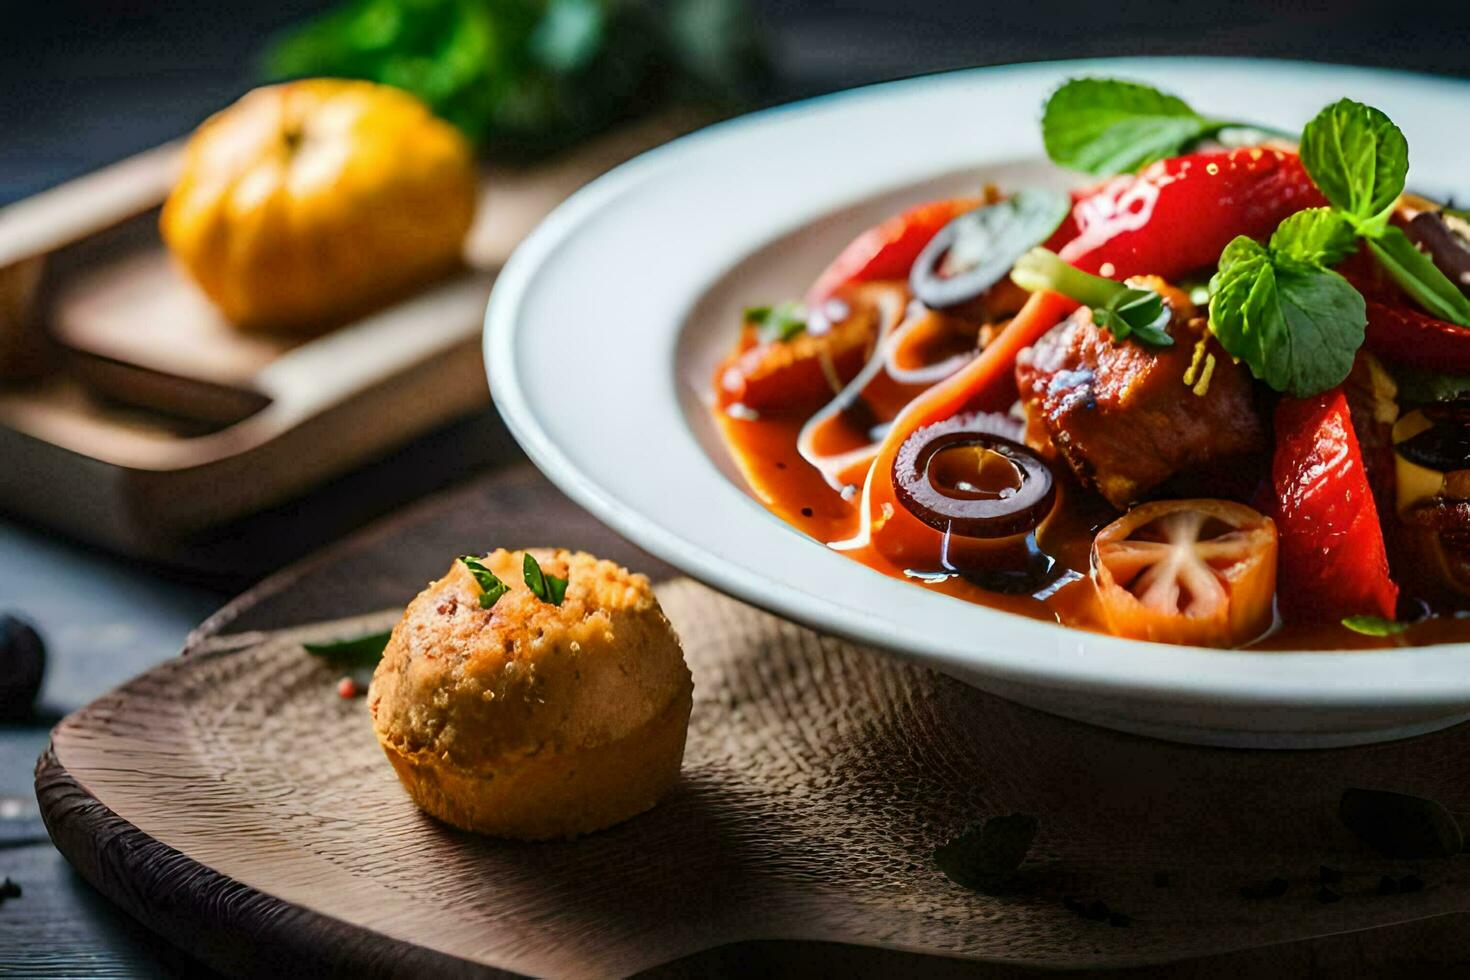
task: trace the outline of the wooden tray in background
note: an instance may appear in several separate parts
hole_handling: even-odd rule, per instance
[[[266,581],[216,614],[191,636],[187,651],[63,720],[37,770],[38,799],[54,842],[91,884],[168,940],[228,973],[301,976],[622,975],[654,968],[679,976],[1018,976],[1025,967],[1112,967],[1176,963],[1189,977],[1446,975],[1469,958],[1463,935],[1470,910],[1469,856],[1420,862],[1384,860],[1350,835],[1333,815],[1343,788],[1364,785],[1432,796],[1457,812],[1470,804],[1470,724],[1391,744],[1315,752],[1251,752],[1165,743],[1091,727],[1015,705],[914,665],[808,631],[709,591],[636,552],[523,465],[430,500]],[[623,825],[570,842],[514,844],[452,830],[414,809],[376,744],[364,701],[337,698],[334,674],[298,644],[388,625],[406,601],[466,550],[554,544],[586,548],[651,574],[695,675],[695,702],[682,780],[668,800]],[[1036,815],[1041,830],[1014,887],[987,895],[960,888],[937,871],[931,850],[974,819],[1019,811]],[[1068,898],[1129,915],[1126,925],[1086,918],[1067,907]],[[1380,874],[1422,878],[1414,894],[1377,895]],[[1280,875],[1290,884],[1279,898],[1247,899],[1239,890]],[[1330,903],[1319,899],[1319,865],[1343,871]]]
[[[0,210],[0,340],[46,362],[48,370],[28,382],[0,382],[0,509],[115,550],[164,562],[187,536],[281,503],[417,436],[489,404],[479,342],[483,313],[495,273],[526,233],[573,190],[623,160],[698,125],[696,116],[665,116],[591,141],[559,160],[524,170],[498,167],[485,171],[479,220],[467,243],[465,271],[329,334],[306,342],[239,335],[173,267],[157,235],[157,210],[175,175],[180,145],[167,145]],[[39,325],[47,339],[40,350],[26,324]]]

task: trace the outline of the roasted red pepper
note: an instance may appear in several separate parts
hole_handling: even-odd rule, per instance
[[[1363,249],[1342,262],[1337,268],[1365,298],[1367,318],[1364,347],[1385,360],[1432,371],[1455,374],[1470,374],[1470,329],[1431,316],[1415,308],[1412,301],[1387,276]]]
[[[1225,246],[1239,234],[1264,240],[1286,216],[1303,209],[1327,204],[1294,153],[1264,148],[1199,153],[1156,162],[1138,174],[1115,177],[1081,198],[1072,211],[1078,234],[1059,251],[1062,258],[1081,270],[1117,279],[1150,273],[1171,280],[1216,264]]]
[[[1362,613],[1394,618],[1398,590],[1390,578],[1385,542],[1345,395],[1341,387],[1306,399],[1282,398],[1275,412],[1276,443],[1272,472],[1279,540],[1278,591],[1283,608],[1290,616],[1315,621],[1333,621]]]
[[[845,247],[814,282],[805,297],[808,307],[815,308],[842,286],[851,283],[889,279],[906,280],[916,258],[938,231],[955,218],[983,205],[986,200],[979,198],[957,198],[932,201],[918,205],[865,231]]]

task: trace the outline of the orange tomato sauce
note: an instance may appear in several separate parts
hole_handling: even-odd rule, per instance
[[[995,591],[934,563],[918,567],[897,563],[871,545],[842,550],[842,554],[883,574],[958,599],[1083,630],[1108,633],[1091,576],[1091,551],[1096,532],[1119,517],[1119,512],[1075,481],[1064,467],[1054,467],[1058,496],[1054,511],[1034,535],[1035,545],[1055,562],[1051,572],[1032,594],[1011,594]],[[821,471],[802,457],[797,440],[811,412],[754,412],[718,393],[713,412],[725,442],[751,493],[776,516],[823,546],[853,538],[860,528],[861,475],[854,476],[855,483],[839,491],[828,484]],[[1417,624],[1408,633],[1387,637],[1362,636],[1336,624],[1283,623],[1278,616],[1272,631],[1249,646],[1253,649],[1346,649],[1458,642],[1470,639],[1470,619],[1442,615]],[[880,374],[867,391],[866,402],[886,416],[896,414],[908,402],[929,389],[921,385],[900,384]],[[872,436],[855,423],[824,435],[821,452],[834,452],[861,447]],[[722,394],[718,371],[713,389]],[[874,474],[874,479],[891,479],[891,474]]]

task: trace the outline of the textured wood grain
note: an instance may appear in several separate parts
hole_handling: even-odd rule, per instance
[[[190,644],[195,655],[163,665],[64,721],[37,784],[52,836],[88,879],[165,935],[213,963],[238,972],[339,970],[378,975],[484,969],[555,975],[620,974],[671,963],[675,972],[742,966],[912,968],[918,953],[996,964],[1117,966],[1210,957],[1220,972],[1273,965],[1390,964],[1457,957],[1470,890],[1462,859],[1414,864],[1376,859],[1336,824],[1332,810],[1344,786],[1371,785],[1433,795],[1454,809],[1470,808],[1463,728],[1400,743],[1324,753],[1254,753],[1171,745],[1104,731],[1017,707],[911,665],[810,633],[680,579],[659,586],[695,673],[696,701],[683,781],[671,799],[633,822],[578,841],[538,845],[500,843],[451,830],[414,810],[376,748],[363,703],[335,698],[332,672],[302,652],[297,641],[391,621],[391,611],[347,624],[312,622],[406,598],[461,548],[543,539],[587,546],[610,537],[523,468],[442,498],[270,583],[215,619]],[[1039,815],[1042,830],[1014,894],[986,897],[954,886],[935,870],[929,852],[972,819],[1020,810]],[[1063,896],[1102,900],[1134,919],[1127,929],[1084,920],[1063,908]],[[1412,871],[1427,882],[1420,894],[1374,896],[1379,874]],[[1270,902],[1241,899],[1238,888],[1279,874],[1292,882],[1287,896]],[[1318,865],[1349,871],[1339,903],[1317,901]],[[853,960],[862,946],[902,951]]]

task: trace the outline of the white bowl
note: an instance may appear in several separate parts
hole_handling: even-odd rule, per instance
[[[648,153],[589,185],[555,211],[515,253],[495,287],[487,316],[486,356],[492,392],[512,431],[535,463],[568,495],[633,542],[718,589],[797,621],[909,657],[1020,703],[1113,728],[1182,741],[1232,746],[1321,747],[1379,741],[1432,730],[1470,717],[1470,644],[1363,652],[1238,652],[1170,646],[1090,634],[956,600],[877,573],[804,536],[766,511],[746,490],[717,437],[707,409],[712,366],[734,339],[742,306],[798,294],[852,234],[906,204],[991,178],[1003,186],[1072,179],[1045,163],[1037,124],[1043,100],[1061,81],[1083,73],[1148,80],[1206,111],[1295,130],[1328,102],[1347,95],[1385,109],[1407,134],[1413,155],[1412,188],[1438,195],[1469,191],[1461,135],[1470,123],[1470,84],[1409,74],[1293,63],[1192,58],[1071,62],[975,70],[884,84],[755,114],[716,126]]]

